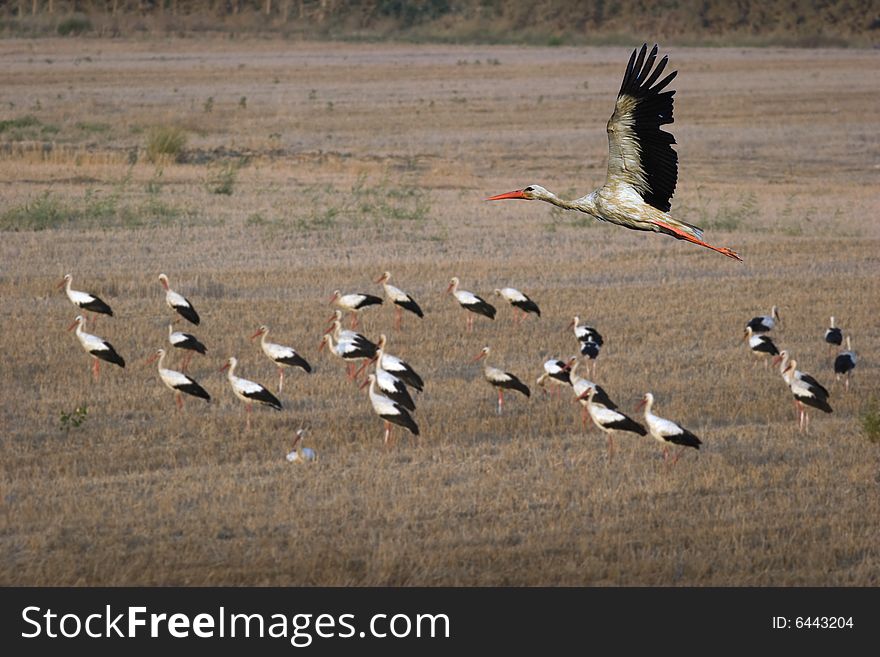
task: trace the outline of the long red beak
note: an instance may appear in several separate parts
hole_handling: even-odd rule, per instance
[[[470,362],[472,363],[477,361],[481,359],[485,356],[485,353],[482,352],[469,361]]]
[[[589,388],[576,399],[580,400],[584,400],[588,399],[589,395],[593,388]]]
[[[227,361],[219,370],[217,370],[221,372],[226,370],[229,366],[229,364]]]
[[[337,298],[338,295],[334,294],[329,298],[328,304],[332,304]]]
[[[385,279],[384,275],[382,275],[373,282],[378,283],[380,283],[384,281]]]
[[[250,338],[252,340],[262,335],[263,331],[260,329],[261,330],[257,330]]]
[[[454,286],[454,284],[450,284],[447,289],[445,293],[447,294],[451,292]]]
[[[63,279],[57,284],[56,289],[60,289],[65,286],[66,280],[66,279]]]
[[[570,329],[575,326],[575,323],[573,319],[568,325],[567,324],[566,330]]]
[[[151,364],[156,361],[158,357],[158,353],[156,353],[151,356],[150,356],[146,362],[147,365]]]
[[[78,322],[78,321],[75,320],[72,324],[71,323],[67,329],[65,330],[70,331],[71,331],[77,326]]]
[[[514,199],[529,200],[525,195],[523,190],[517,190],[497,195],[487,198],[486,200],[490,201],[510,199]]]
[[[646,405],[647,401],[643,398],[643,399],[639,401],[639,402],[634,409],[639,410],[641,409]]]
[[[324,348],[327,343],[326,340],[322,340],[317,351],[322,352]]]

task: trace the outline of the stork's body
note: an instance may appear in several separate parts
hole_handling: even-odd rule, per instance
[[[109,316],[113,316],[113,312],[109,305],[97,296],[90,293],[71,289],[72,281],[72,275],[67,273],[57,287],[64,287],[66,295],[71,302],[80,309],[86,311],[98,314],[105,314]]]
[[[197,397],[209,402],[211,398],[209,393],[195,380],[182,372],[165,368],[163,363],[166,353],[165,349],[158,349],[154,355],[148,360],[148,364],[158,359],[158,372],[161,380],[165,386],[175,392],[176,401],[178,409],[181,409],[183,405],[183,399],[182,394],[185,394]]]
[[[278,398],[262,385],[253,381],[236,376],[234,372],[237,365],[236,357],[230,357],[220,371],[227,370],[227,377],[234,395],[246,403],[247,423],[246,427],[250,429],[250,417],[252,410],[253,402],[268,406],[279,411],[283,408]]]
[[[857,360],[856,354],[852,348],[850,336],[846,336],[846,351],[841,352],[835,359],[834,364],[834,369],[838,382],[841,376],[845,376],[845,390],[848,391],[851,374],[856,366]]]
[[[766,316],[757,316],[752,318],[747,324],[747,328],[751,329],[753,334],[759,334],[766,333],[773,330],[777,325],[781,323],[778,307],[774,305],[771,310],[770,314]]]
[[[422,378],[414,369],[410,364],[393,355],[386,352],[387,338],[385,334],[381,334],[377,346],[375,358],[382,369],[392,374],[403,382],[408,386],[420,392],[424,390],[424,382]]]
[[[553,390],[559,391],[560,386],[571,386],[570,367],[568,363],[564,361],[556,359],[548,359],[543,364],[543,372],[536,382],[536,384],[546,391],[546,383],[551,382],[555,384]]]
[[[575,397],[581,404],[581,416],[582,424],[586,429],[588,416],[588,406],[590,402],[586,398],[585,394],[591,388],[595,388],[595,393],[591,403],[602,405],[609,409],[613,410],[617,409],[617,405],[612,401],[606,391],[600,386],[587,379],[580,376],[576,373],[579,363],[577,356],[568,361],[569,369],[569,377]]]
[[[673,218],[669,215],[670,201],[677,183],[678,155],[672,147],[676,139],[661,127],[673,122],[673,91],[662,91],[675,78],[675,71],[657,82],[667,63],[665,55],[654,68],[658,50],[656,44],[648,55],[646,43],[640,50],[632,53],[618,95],[614,111],[607,124],[609,155],[606,182],[600,189],[572,201],[566,200],[538,185],[494,196],[487,200],[517,199],[545,201],[563,209],[583,212],[600,221],[614,223],[634,230],[658,232],[708,248],[734,259],[741,260],[738,254],[728,248],[713,246],[703,241],[701,228]]]
[[[604,343],[603,337],[594,327],[583,324],[580,324],[580,318],[575,315],[569,326],[573,331],[578,341],[580,354],[589,360],[590,375],[594,378],[596,374],[596,367],[601,348]]]
[[[369,360],[375,356],[375,349],[369,349],[359,343],[345,340],[335,341],[332,334],[328,333],[323,336],[319,349],[321,352],[326,346],[333,355],[347,362],[347,372],[349,380],[355,378],[354,360]]]
[[[176,312],[185,319],[195,325],[200,325],[200,317],[191,303],[182,295],[170,288],[168,278],[164,273],[159,275],[159,280],[165,290],[165,300],[168,307]]]
[[[836,326],[835,316],[830,316],[830,326],[826,330],[824,334],[824,340],[832,350],[836,347],[842,346],[843,342],[843,335],[842,330]]]
[[[530,390],[527,385],[520,380],[517,376],[509,372],[490,366],[487,361],[483,363],[483,372],[485,380],[498,391],[497,413],[501,414],[503,407],[503,391],[506,389],[511,390],[515,390],[530,398]],[[485,358],[492,352],[488,346],[483,348],[479,354],[472,359],[472,363]]]
[[[447,292],[452,294],[460,306],[470,312],[467,316],[467,332],[473,331],[473,325],[474,315],[480,315],[488,318],[494,320],[496,313],[496,308],[482,298],[468,291],[459,289],[460,282],[458,277],[452,277]]]
[[[646,393],[641,403],[644,407],[644,416],[650,435],[664,446],[664,461],[669,459],[669,445],[678,445],[682,447],[671,460],[673,465],[677,462],[686,447],[690,447],[699,450],[702,442],[696,435],[672,421],[653,414],[652,409],[654,398],[651,393]]]
[[[402,321],[402,311],[406,310],[420,318],[424,318],[424,314],[418,303],[414,300],[412,296],[389,283],[391,276],[390,272],[386,271],[375,282],[381,283],[386,297],[395,307],[395,328],[400,329]]]
[[[317,453],[313,449],[302,446],[303,438],[306,429],[302,428],[297,430],[294,439],[292,450],[286,456],[287,461],[293,463],[302,463],[317,461]]]
[[[751,326],[747,326],[743,339],[748,341],[748,346],[752,354],[757,358],[762,359],[766,367],[768,359],[778,355],[780,352],[770,337],[762,334],[754,334],[753,330]]]
[[[194,353],[205,355],[207,351],[205,345],[201,342],[192,334],[178,331],[174,331],[173,324],[169,322],[168,329],[168,339],[171,346],[188,351],[182,364],[182,371],[186,372],[193,354]]]
[[[358,315],[365,309],[375,305],[381,305],[383,302],[382,298],[366,293],[354,293],[342,294],[340,290],[335,290],[330,299],[330,303],[335,305],[341,309],[350,313],[351,319],[351,328],[358,328]]]
[[[799,414],[798,422],[800,431],[808,431],[809,421],[808,407],[816,408],[826,413],[832,413],[832,409],[829,404],[827,391],[822,386],[814,385],[815,379],[797,371],[797,360],[790,359],[786,368],[782,373],[783,378],[789,386],[798,408]]]
[[[278,391],[281,392],[283,388],[284,372],[284,367],[299,367],[307,373],[311,373],[312,369],[309,363],[291,347],[285,346],[267,341],[267,337],[269,330],[268,326],[262,325],[258,329],[251,337],[252,340],[261,335],[261,348],[265,355],[276,364],[279,375]]]
[[[530,313],[534,314],[540,317],[541,313],[537,304],[529,297],[517,289],[509,287],[499,289],[495,289],[494,294],[501,297],[511,305],[514,309],[514,323],[517,323],[523,319]]]
[[[369,395],[372,407],[377,415],[385,421],[384,445],[388,445],[392,434],[392,424],[405,427],[416,437],[420,434],[419,427],[407,410],[398,403],[377,391],[376,374],[370,373],[364,385],[369,384]]]
[[[594,386],[590,386],[586,391],[579,396],[579,400],[586,400],[588,413],[596,426],[606,434],[609,459],[613,458],[614,446],[612,434],[615,432],[634,433],[641,436],[647,435],[647,432],[643,426],[618,410],[593,401],[598,389]]]
[[[97,381],[99,374],[100,361],[112,363],[124,368],[125,362],[112,345],[107,341],[95,335],[87,333],[84,329],[86,321],[84,316],[78,315],[68,329],[70,330],[76,329],[76,336],[82,347],[94,360],[92,368],[93,377]]]

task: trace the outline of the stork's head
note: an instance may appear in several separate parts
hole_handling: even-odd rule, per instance
[[[566,328],[570,329],[579,325],[580,320],[579,316],[574,316],[574,317],[571,322],[570,322]]]
[[[386,271],[374,282],[379,283],[384,283],[390,280],[391,275],[389,271]]]
[[[229,357],[226,362],[220,370],[221,372],[225,370],[230,369],[230,370],[235,368],[237,364],[237,359],[234,357]]]
[[[485,346],[470,362],[475,362],[479,360],[488,356],[491,351],[489,346]]]
[[[366,378],[362,384],[360,385],[360,389],[362,389],[372,384],[373,381],[375,381],[376,377],[375,373],[370,373]]]
[[[647,406],[649,407],[654,401],[653,394],[649,392],[644,394],[637,407],[637,410]]]
[[[385,346],[386,346],[387,338],[385,334],[380,334],[379,339],[377,343],[377,349],[382,350],[384,350]]]
[[[552,196],[550,192],[541,186],[533,184],[521,189],[493,196],[486,199],[491,201],[496,200],[518,199],[521,200],[546,200]]]
[[[454,276],[450,279],[450,283],[448,287],[446,292],[449,293],[456,291],[460,283],[459,278]]]
[[[67,330],[71,331],[75,328],[80,325],[84,325],[85,319],[83,315],[77,315],[74,320],[72,324],[70,324]]]
[[[777,321],[781,321],[781,318],[780,318],[778,306],[774,305],[771,310],[771,317]]]
[[[165,349],[160,348],[147,360],[146,364],[150,364],[154,362],[165,355]]]
[[[160,282],[167,291],[169,289],[169,285],[168,278],[164,273],[160,273],[158,277],[158,278]]]
[[[267,334],[269,330],[267,326],[263,325],[261,325],[256,332],[252,335],[250,339],[252,340],[262,335]]]
[[[789,358],[789,352],[786,350],[781,350],[779,354],[773,357],[772,362],[774,366],[778,364],[783,361],[787,361]]]
[[[585,390],[577,399],[577,401],[590,399],[593,395],[595,393],[596,389],[594,385],[589,385]]]
[[[337,289],[333,293],[330,298],[328,303],[331,304],[341,297],[341,291]]]
[[[64,275],[63,279],[57,284],[57,288],[59,289],[63,287],[67,284],[72,281],[72,275],[68,273]]]

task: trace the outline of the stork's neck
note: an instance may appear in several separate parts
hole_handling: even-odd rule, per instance
[[[65,287],[66,293],[69,297],[70,296],[72,291],[71,284],[72,286],[72,277],[67,277]]]
[[[644,414],[646,418],[654,414],[652,412],[653,401],[654,400],[649,398],[645,403],[645,404]]]
[[[594,216],[598,216],[594,197],[596,192],[594,192],[580,198],[572,200],[563,199],[552,192],[547,191],[546,195],[538,197],[541,200],[545,201],[563,209],[580,211]]]
[[[227,373],[227,377],[230,382],[232,382],[237,378],[234,373],[234,371],[237,366],[237,361],[232,361],[229,365]]]
[[[163,366],[163,362],[167,352],[163,351],[159,357],[157,367],[160,371],[165,368]]]
[[[261,346],[264,347],[266,346],[266,341],[267,335],[269,331],[267,330],[261,332]]]
[[[331,335],[337,340],[339,340],[340,334],[342,330],[342,324],[340,320],[336,319],[333,323],[334,325],[334,329]]]

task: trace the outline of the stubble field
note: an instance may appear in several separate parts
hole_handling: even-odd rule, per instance
[[[0,512],[0,582],[7,585],[260,585],[877,585],[880,581],[880,448],[865,438],[860,419],[877,396],[880,140],[878,52],[672,48],[670,65],[678,70],[674,132],[681,165],[673,215],[706,228],[707,241],[737,249],[744,264],[669,238],[598,224],[533,202],[484,203],[484,197],[535,183],[574,197],[604,181],[607,119],[630,51],[604,49],[309,44],[262,41],[9,41],[0,42],[0,199],[0,290],[3,300]],[[373,280],[385,270],[426,309],[396,332],[388,306],[364,313],[364,332],[389,335],[389,350],[411,362],[427,381],[415,414],[423,435],[383,447],[382,424],[337,359],[317,352],[332,290],[382,292]],[[533,386],[545,358],[573,356],[578,346],[566,326],[576,313],[607,339],[596,378],[628,414],[645,391],[655,393],[657,414],[680,421],[705,441],[669,470],[653,440],[620,436],[611,462],[596,428],[584,429],[570,394],[550,399]],[[833,313],[861,357],[850,393],[832,387],[832,416],[814,412],[809,435],[798,434],[790,393],[777,372],[755,364],[740,339],[745,321],[777,304],[785,323],[773,339],[796,355],[800,367],[830,387],[834,379],[822,335]],[[147,358],[165,342],[169,315],[157,277],[161,271],[200,310],[202,326],[176,325],[205,341],[209,356],[195,358],[189,371],[215,397],[210,405],[191,399],[180,414]],[[297,347],[317,371],[287,373],[281,413],[256,408],[251,430],[219,367],[235,354],[241,375],[276,388],[275,368],[247,337],[267,323],[276,341]],[[78,312],[54,285],[69,271],[77,288],[99,294],[117,313],[93,328],[127,359],[125,370],[105,365],[96,384],[89,375],[90,359],[66,328]],[[493,392],[470,359],[488,344],[492,362],[532,384],[532,399],[512,395],[498,417]],[[466,333],[463,312],[444,292],[452,275],[499,307],[498,317]],[[543,314],[514,327],[510,309],[490,293],[510,284],[538,301]],[[180,158],[149,159],[146,147],[158,128],[178,128],[187,139]],[[283,458],[303,422],[320,461],[296,467]],[[62,417],[83,405],[88,411],[80,426]]]

